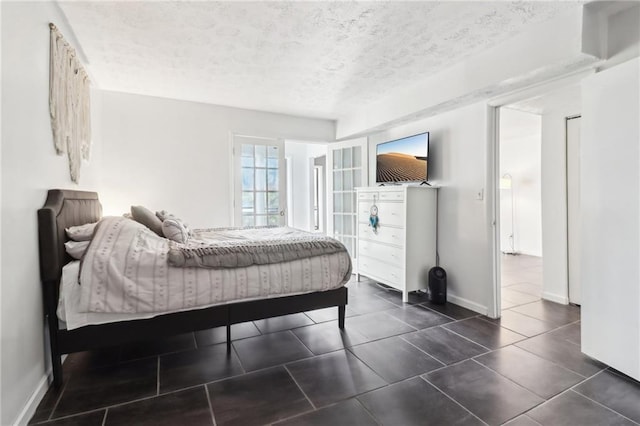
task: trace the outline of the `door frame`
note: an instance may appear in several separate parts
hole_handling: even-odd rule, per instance
[[[283,159],[282,164],[283,172],[281,176],[280,189],[285,194],[281,197],[282,205],[281,210],[284,210],[284,221],[286,226],[288,221],[288,180],[286,158],[284,155],[284,139],[274,136],[258,136],[229,131],[229,165],[230,197],[229,222],[232,226],[237,227],[242,226],[242,223],[236,223],[236,201],[236,194],[237,184],[236,180],[237,176],[236,174],[235,137],[242,137],[268,141],[277,141],[281,146]]]
[[[501,315],[501,267],[500,234],[500,217],[499,183],[500,176],[499,163],[499,126],[500,122],[499,109],[504,106],[550,92],[557,89],[578,83],[586,77],[595,73],[593,68],[588,69],[557,76],[542,82],[490,99],[487,103],[488,110],[487,115],[488,144],[487,149],[487,172],[489,193],[487,195],[487,199],[492,201],[490,206],[491,222],[493,226],[493,233],[490,243],[492,255],[493,275],[493,285],[491,297],[492,306],[487,306],[488,316],[498,319]],[[543,271],[543,287],[542,298],[544,299],[545,291]],[[569,252],[565,249],[565,259],[568,259]],[[568,276],[566,276],[567,290],[568,296]],[[564,140],[566,151],[566,136]],[[566,178],[563,184],[567,185]],[[567,201],[565,196],[565,206]]]

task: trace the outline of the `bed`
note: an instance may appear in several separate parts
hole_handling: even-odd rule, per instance
[[[54,386],[59,387],[64,379],[60,355],[118,345],[133,341],[158,338],[226,325],[228,351],[231,343],[231,325],[238,323],[324,308],[338,307],[338,328],[344,328],[347,299],[347,288],[343,286],[329,290],[217,304],[213,306],[160,314],[154,317],[86,325],[73,329],[67,329],[57,316],[63,268],[72,261],[64,246],[68,238],[64,230],[70,227],[98,221],[103,215],[97,192],[51,189],[48,194],[44,207],[38,210],[40,269],[43,292],[43,306],[49,332]]]

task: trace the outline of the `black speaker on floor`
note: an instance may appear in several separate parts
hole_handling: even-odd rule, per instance
[[[428,286],[429,292],[428,297],[430,302],[437,304],[445,304],[447,297],[447,292],[446,273],[444,269],[440,267],[432,267],[429,272],[429,279]]]

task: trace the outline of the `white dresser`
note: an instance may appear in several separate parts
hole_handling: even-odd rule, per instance
[[[357,248],[357,265],[356,272],[358,280],[362,275],[402,291],[404,303],[408,301],[408,292],[427,287],[428,272],[436,263],[436,236],[437,188],[425,186],[382,186],[356,188],[358,205]],[[376,233],[368,222],[374,202],[378,209],[379,226]]]

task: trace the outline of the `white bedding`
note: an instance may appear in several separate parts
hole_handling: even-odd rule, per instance
[[[191,269],[196,279],[195,293],[200,300],[194,302],[194,306],[183,307],[183,299],[184,289],[175,288],[171,293],[180,299],[174,303],[169,299],[168,308],[163,311],[126,313],[82,312],[80,308],[82,291],[79,279],[80,261],[72,261],[63,267],[58,310],[58,318],[65,323],[62,327],[71,330],[87,325],[150,318],[166,313],[196,309],[243,300],[251,300],[307,293],[338,288],[346,281],[338,277],[346,271],[340,266],[343,262],[342,253],[334,254],[269,265],[254,265],[243,268],[219,270],[196,268],[171,268],[176,274],[184,269]],[[246,291],[243,297],[239,297],[236,290],[238,277],[242,277]],[[288,291],[282,291],[283,275],[293,278]],[[203,274],[213,279],[206,282],[197,278]],[[186,283],[177,281],[171,285],[181,287]],[[333,277],[333,281],[325,281],[322,277]],[[312,275],[304,271],[319,271]]]
[[[82,261],[80,269],[80,300],[77,306],[78,312],[109,313],[162,313],[193,309],[243,300],[271,298],[286,295],[330,290],[340,287],[350,279],[351,262],[346,249],[341,252],[304,257],[288,261],[231,268],[173,267],[168,263],[169,240],[160,237],[141,224],[123,217],[106,217],[100,221]],[[291,235],[305,235],[305,231],[295,230]]]

